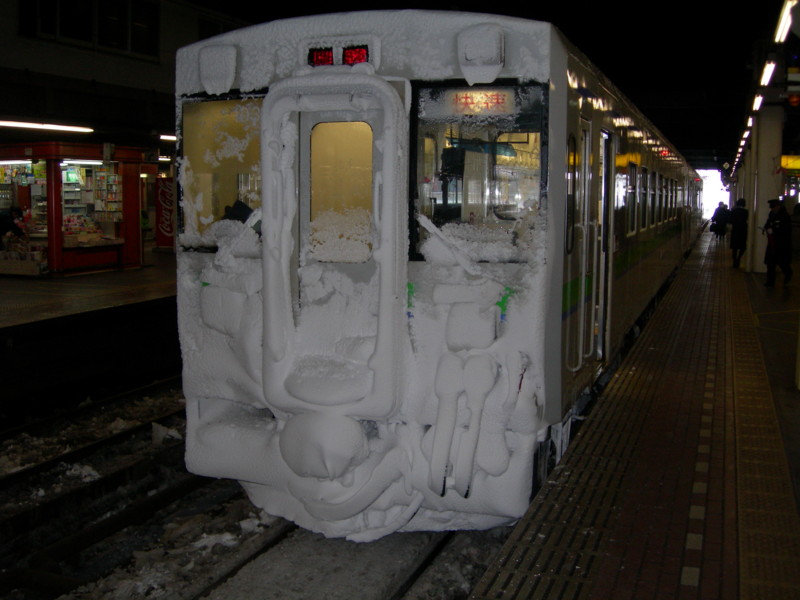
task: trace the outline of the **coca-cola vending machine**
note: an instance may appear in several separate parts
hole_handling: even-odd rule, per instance
[[[156,189],[156,212],[155,235],[156,245],[158,248],[173,249],[175,241],[176,221],[176,203],[174,178],[158,178]]]

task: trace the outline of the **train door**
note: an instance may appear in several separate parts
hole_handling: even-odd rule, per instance
[[[599,187],[600,195],[598,202],[599,234],[597,249],[599,256],[597,277],[595,278],[597,287],[596,295],[597,301],[595,319],[596,326],[595,345],[596,358],[602,360],[606,355],[608,328],[611,317],[611,306],[608,300],[611,296],[612,276],[611,260],[612,252],[611,243],[614,238],[612,213],[614,200],[615,178],[615,155],[614,140],[608,131],[603,130],[600,134],[599,162],[598,169],[601,178]]]
[[[604,293],[603,274],[605,270],[601,263],[600,242],[599,208],[597,200],[593,193],[592,171],[593,167],[592,154],[593,141],[590,122],[582,117],[578,140],[569,142],[574,149],[574,155],[570,160],[572,194],[568,201],[568,208],[567,227],[567,266],[568,298],[575,312],[568,316],[566,340],[567,366],[573,372],[579,371],[588,360],[593,360],[602,341],[601,323],[602,319],[601,301]]]
[[[264,393],[269,405],[292,412],[322,411],[368,418],[389,416],[396,400],[395,382],[401,371],[396,344],[401,337],[402,293],[405,285],[404,218],[399,172],[403,172],[402,144],[405,115],[397,93],[384,80],[355,74],[333,83],[323,78],[308,77],[284,81],[269,90],[262,113],[262,164],[265,211],[272,211],[264,226]]]

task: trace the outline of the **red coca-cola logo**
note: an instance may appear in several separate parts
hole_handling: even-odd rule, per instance
[[[158,221],[158,232],[166,236],[174,236],[174,225],[175,221],[174,216],[175,205],[174,198],[174,183],[170,180],[162,180],[159,186],[157,199],[159,208],[157,219]]]

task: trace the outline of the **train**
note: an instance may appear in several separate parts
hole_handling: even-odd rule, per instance
[[[256,507],[324,535],[365,543],[395,532],[485,529],[514,523],[524,514],[543,475],[563,453],[600,380],[613,365],[640,319],[688,252],[702,229],[702,180],[649,120],[553,24],[508,16],[433,10],[376,10],[281,19],[224,33],[178,50],[176,86],[180,220],[176,244],[178,314],[187,420],[186,465],[196,475],[238,480]]]

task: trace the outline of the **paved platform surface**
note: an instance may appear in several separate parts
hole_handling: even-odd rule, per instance
[[[174,253],[145,248],[144,267],[134,269],[93,272],[76,275],[32,277],[18,276],[0,276],[0,328],[40,321],[172,296],[176,296],[176,262]]]
[[[764,289],[763,276],[732,269],[728,249],[705,233],[682,268],[635,345],[613,377],[562,460],[508,540],[498,558],[474,589],[471,598],[662,600],[687,599],[800,599],[800,517],[793,481],[797,480],[797,413],[800,397],[794,378],[800,296],[797,284]]]

